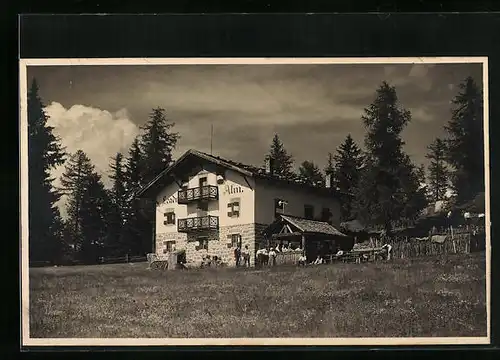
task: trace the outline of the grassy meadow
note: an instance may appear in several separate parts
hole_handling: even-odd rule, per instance
[[[409,337],[486,336],[486,303],[485,258],[484,253],[419,258],[376,263],[324,265],[310,268],[284,267],[269,269],[227,269],[172,271],[147,270],[147,263],[30,269],[30,333],[33,338],[99,337],[103,338],[134,337],[150,338],[161,337]]]

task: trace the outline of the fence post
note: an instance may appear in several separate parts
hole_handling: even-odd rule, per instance
[[[129,257],[128,252],[125,256],[125,260],[127,264],[129,261]]]

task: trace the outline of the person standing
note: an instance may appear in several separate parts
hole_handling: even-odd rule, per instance
[[[242,252],[242,257],[244,262],[244,266],[246,267],[250,267],[250,253],[248,247],[248,245],[245,245],[245,247]]]
[[[239,245],[235,248],[234,253],[236,267],[239,267],[240,264],[241,252],[240,246]]]
[[[276,264],[276,257],[277,255],[274,249],[275,248],[271,248],[269,252],[269,257],[271,261],[271,266],[275,266]]]

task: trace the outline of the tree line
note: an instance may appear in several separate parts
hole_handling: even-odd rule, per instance
[[[172,153],[180,137],[173,129],[175,123],[169,120],[165,110],[159,107],[152,110],[140,134],[134,141],[126,154],[117,153],[109,162],[110,189],[105,187],[101,176],[83,150],[68,153],[47,123],[48,119],[36,80],[32,81],[28,94],[29,199],[29,245],[31,261],[48,261],[56,264],[68,259],[89,263],[95,262],[98,256],[144,255],[152,250],[153,228],[156,209],[154,201],[140,201],[134,198],[135,192],[150,181],[173,162]],[[274,135],[268,154],[273,160],[273,171],[284,178],[299,179],[308,184],[325,186],[325,174],[330,174],[333,181],[331,186],[341,190],[341,216],[343,220],[360,219],[370,224],[383,226],[390,231],[393,219],[415,219],[428,202],[443,199],[449,186],[454,190],[456,203],[463,203],[471,199],[479,192],[484,191],[484,181],[482,127],[482,92],[470,76],[460,86],[460,91],[452,102],[451,117],[445,128],[448,137],[436,139],[428,148],[429,168],[415,165],[404,151],[401,133],[411,120],[411,113],[400,104],[394,87],[385,82],[376,90],[374,102],[365,108],[361,119],[366,130],[363,149],[348,135],[338,148],[327,154],[327,166],[322,170],[312,161],[304,161],[294,172],[294,158],[285,148],[278,135]],[[64,169],[59,188],[54,188],[50,170],[63,165]],[[64,194],[66,198],[67,217],[63,219],[56,204]]]
[[[483,102],[483,94],[471,76],[467,77],[459,86],[459,92],[451,102],[451,117],[444,127],[446,137],[436,139],[429,145],[426,157],[430,160],[427,169],[422,165],[414,164],[404,150],[404,143],[401,134],[412,119],[411,113],[400,104],[395,87],[384,81],[376,91],[374,101],[365,109],[361,119],[365,128],[364,149],[359,146],[349,133],[336,151],[327,154],[327,165],[323,171],[312,161],[304,161],[300,165],[296,174],[293,169],[294,161],[292,156],[285,148],[278,135],[274,136],[268,156],[274,159],[275,173],[291,179],[301,178],[305,183],[323,185],[324,175],[331,175],[333,180],[332,186],[341,191],[341,217],[343,221],[358,219],[369,225],[384,227],[388,232],[393,229],[395,220],[414,221],[428,204],[441,200],[446,200],[448,189],[454,191],[450,201],[459,206],[471,200],[479,193],[484,191]]]
[[[85,152],[81,149],[69,154],[62,146],[60,139],[54,135],[53,128],[47,125],[47,117],[36,80],[34,79],[28,92],[29,168],[29,245],[31,261],[49,261],[55,264],[75,260],[85,263],[95,263],[100,256],[144,255],[152,250],[153,224],[156,209],[154,203],[138,201],[134,196],[137,191],[173,162],[172,153],[180,136],[172,129],[175,123],[168,120],[165,109],[159,107],[152,110],[140,134],[133,142],[127,154],[117,153],[110,161],[108,173],[112,183],[109,189],[105,187],[102,178]],[[52,185],[53,179],[50,174],[51,170],[60,165],[64,165],[64,172],[61,177],[61,186],[57,188]],[[67,198],[66,205],[67,217],[63,219],[56,204],[63,195]]]

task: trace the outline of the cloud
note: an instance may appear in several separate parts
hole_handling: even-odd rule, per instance
[[[80,105],[75,105],[67,109],[59,103],[53,102],[45,108],[45,112],[49,116],[48,125],[54,127],[54,134],[60,138],[63,145],[68,153],[74,153],[80,149],[84,151],[93,163],[96,169],[102,176],[105,185],[110,187],[110,181],[108,173],[110,158],[118,152],[126,153],[129,147],[139,132],[139,128],[130,119],[126,109],[122,109],[114,113],[101,109]],[[64,170],[64,166],[55,169],[51,174],[55,177],[54,186],[60,185],[60,177]],[[64,206],[66,199],[62,198],[59,204],[62,214],[65,215]]]
[[[417,108],[411,108],[407,109],[410,110],[412,116],[412,120],[414,121],[423,122],[431,122],[435,120],[435,118],[434,113],[425,107],[419,107]]]

